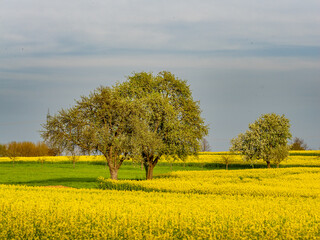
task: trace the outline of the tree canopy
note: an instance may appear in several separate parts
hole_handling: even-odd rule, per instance
[[[204,124],[204,120],[201,116],[201,110],[198,102],[193,100],[191,91],[186,82],[174,76],[171,72],[159,72],[155,77],[152,73],[141,72],[129,77],[127,81],[117,85],[122,96],[131,100],[139,101],[144,111],[141,131],[138,130],[140,150],[146,172],[146,179],[152,179],[154,167],[162,156],[166,155],[170,155],[171,157],[184,159],[189,155],[196,154],[200,149],[201,145],[201,141],[208,131],[208,127]]]
[[[43,125],[44,130],[41,135],[47,142],[54,146],[60,147],[66,151],[73,153],[78,148],[82,149],[82,153],[100,152],[105,157],[110,173],[112,179],[117,179],[118,170],[125,159],[129,158],[134,152],[136,141],[133,141],[134,131],[140,123],[138,117],[139,108],[136,103],[120,96],[116,89],[108,87],[99,87],[92,93],[88,97],[82,96],[80,100],[76,102],[75,106],[69,109],[59,111],[56,115],[48,117],[46,124]]]
[[[127,81],[112,87],[99,87],[87,97],[83,96],[74,106],[68,109],[63,109],[53,116],[48,116],[47,121],[43,126],[42,136],[51,147],[59,147],[70,152],[77,148],[88,153],[94,151],[102,153],[106,159],[112,179],[117,179],[118,169],[126,158],[142,159],[146,172],[146,178],[151,179],[153,175],[153,169],[161,157],[167,155],[177,158],[185,158],[191,154],[195,154],[199,151],[201,139],[207,134],[208,128],[201,117],[199,102],[194,101],[190,90],[186,82],[177,78],[169,72],[161,72],[155,76],[150,73],[140,72],[128,77]]]
[[[269,114],[264,114],[253,123],[249,125],[249,129],[244,133],[239,134],[238,137],[231,140],[231,146],[230,150],[235,152],[239,152],[243,155],[245,159],[249,161],[253,161],[257,159],[263,159],[267,164],[268,168],[270,168],[271,159],[278,164],[280,159],[284,159],[285,152],[287,152],[287,147],[288,141],[291,137],[289,120],[283,115],[281,116],[274,113]]]

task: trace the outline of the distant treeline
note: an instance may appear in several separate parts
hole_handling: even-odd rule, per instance
[[[36,143],[24,141],[25,142],[18,142],[14,141],[6,144],[0,144],[0,157],[27,157],[48,156],[56,156],[61,154],[58,150],[49,148],[44,142],[38,142]]]

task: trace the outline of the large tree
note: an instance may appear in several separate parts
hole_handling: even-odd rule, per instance
[[[43,126],[42,136],[51,147],[56,147],[64,150],[70,153],[79,148],[84,153],[89,153],[93,151],[99,152],[105,157],[110,173],[112,179],[117,179],[118,175],[118,171],[124,160],[128,158],[134,154],[136,141],[133,140],[134,133],[140,123],[139,118],[139,105],[127,98],[124,98],[119,95],[117,89],[108,87],[100,87],[87,97],[83,96],[80,100],[76,102],[75,106],[65,110],[63,109],[53,116],[48,116],[47,121]]]
[[[263,159],[267,163],[267,167],[270,168],[271,161],[275,161],[275,163],[278,163],[280,159],[284,159],[287,152],[287,147],[288,141],[291,137],[289,120],[283,115],[281,116],[274,113],[269,114],[265,114],[263,115],[253,123],[249,125],[249,129],[244,133],[239,134],[238,137],[231,140],[231,151],[239,152],[243,155],[246,160],[252,161],[258,159]],[[280,157],[274,157],[276,156],[282,156]]]
[[[152,179],[153,175],[153,169],[162,156],[167,156],[184,159],[189,155],[195,154],[201,149],[201,141],[208,131],[208,127],[204,124],[204,120],[201,116],[201,112],[199,102],[193,100],[191,91],[186,82],[174,76],[171,72],[159,72],[155,77],[152,73],[140,72],[128,77],[128,80],[117,86],[122,96],[138,103],[144,111],[140,120],[141,124],[136,136],[136,140],[139,145],[139,149],[146,172],[146,179]]]

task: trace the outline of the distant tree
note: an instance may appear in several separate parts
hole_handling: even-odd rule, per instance
[[[73,166],[74,169],[75,167],[76,162],[78,162],[80,158],[81,153],[81,149],[76,145],[72,145],[70,144],[66,150],[66,152],[68,159],[72,162]]]
[[[290,150],[307,150],[308,148],[307,144],[305,143],[303,139],[296,137],[295,137],[292,144],[290,146]]]
[[[47,146],[49,147],[48,152],[48,156],[60,156],[62,154],[63,150],[57,146]]]
[[[12,142],[5,144],[7,145],[2,145],[3,151],[2,155],[5,156],[14,155],[17,157],[29,157],[48,156],[49,154],[49,149],[47,145],[45,143],[41,142],[36,143],[26,141],[22,142],[18,142],[14,141]]]
[[[139,149],[146,172],[146,179],[153,179],[153,170],[156,165],[162,156],[169,156],[185,160],[188,155],[196,154],[200,149],[201,141],[208,131],[208,127],[204,123],[201,113],[199,102],[194,101],[189,87],[186,82],[175,77],[172,73],[163,71],[155,76],[151,73],[141,72],[128,77],[128,80],[118,86],[123,97],[138,102],[144,110],[139,131],[137,131],[136,140],[139,145]]]
[[[249,125],[249,129],[243,134],[239,134],[238,137],[231,140],[231,146],[230,150],[234,152],[239,152],[243,155],[245,159],[249,161],[253,161],[257,159],[263,159],[267,163],[267,167],[270,168],[271,166],[270,164],[273,156],[271,153],[278,147],[278,151],[283,148],[284,150],[287,145],[288,141],[291,137],[289,121],[284,115],[280,116],[274,113],[263,115],[257,120],[253,123]]]
[[[204,152],[210,152],[211,150],[210,144],[209,143],[206,138],[203,138],[202,140],[201,147],[201,151]]]
[[[49,149],[48,145],[43,142],[37,142],[35,146],[36,146],[36,154],[38,157],[38,161],[42,163],[43,164],[47,156],[53,156],[53,155],[50,148]]]
[[[233,158],[233,156],[231,155],[222,155],[221,158],[223,162],[224,162],[226,166],[226,170],[228,170],[228,166]]]
[[[2,144],[0,144],[0,157],[6,157],[6,145]]]
[[[13,141],[9,143],[8,143],[6,147],[6,156],[10,158],[12,161],[14,167],[16,159],[16,158],[20,156],[21,156],[21,144],[18,143],[14,141]]]

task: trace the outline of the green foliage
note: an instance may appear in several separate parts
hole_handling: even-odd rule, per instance
[[[43,126],[42,136],[52,148],[60,148],[71,153],[78,148],[84,153],[89,153],[93,151],[100,152],[105,156],[112,178],[116,179],[118,170],[125,159],[142,159],[146,170],[148,179],[152,178],[153,168],[162,156],[166,155],[183,159],[192,154],[199,152],[200,141],[207,133],[208,129],[200,115],[201,111],[198,103],[192,99],[191,91],[185,81],[179,79],[169,72],[162,72],[155,76],[150,73],[141,72],[128,77],[128,81],[113,87],[101,87],[97,89],[87,97],[83,97],[70,109],[62,110],[54,116],[48,116],[47,121]]]
[[[136,143],[133,139],[134,134],[139,127],[140,123],[138,118],[141,110],[135,102],[120,96],[115,88],[104,87],[100,87],[87,97],[81,97],[81,100],[76,102],[75,106],[66,110],[62,110],[54,116],[49,116],[46,123],[43,127],[42,137],[51,145],[55,147],[60,148],[70,153],[75,156],[74,152],[78,149],[83,153],[99,152],[103,154],[109,168],[112,179],[117,179],[118,170],[125,159],[133,156]]]
[[[166,155],[176,158],[184,159],[188,156],[197,153],[200,149],[200,143],[203,138],[208,132],[208,128],[201,117],[200,103],[193,100],[191,91],[186,82],[175,77],[172,73],[163,71],[154,76],[150,73],[142,72],[129,77],[127,81],[117,86],[122,96],[138,103],[143,111],[140,128],[137,132],[136,138],[146,171],[146,178],[151,180],[153,169],[162,156]]]
[[[289,139],[291,138],[290,127],[289,121],[284,115],[280,116],[274,113],[263,115],[257,120],[253,123],[249,125],[249,129],[244,133],[239,134],[238,137],[231,140],[231,146],[230,150],[234,152],[240,152],[244,156],[245,160],[250,161],[254,161],[257,159],[263,159],[267,164],[270,168],[270,162],[272,159],[272,154],[275,149],[280,146],[286,147]]]
[[[279,164],[286,159],[289,155],[289,147],[285,145],[278,145],[278,146],[272,149],[270,155],[270,159],[272,159],[273,163],[277,165],[278,168],[279,166]]]

